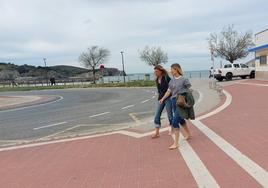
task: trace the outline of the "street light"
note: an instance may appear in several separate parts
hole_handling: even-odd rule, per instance
[[[45,78],[48,86],[48,75],[47,68],[47,64],[46,60],[48,59],[44,58],[43,59],[45,67]]]
[[[126,82],[125,76],[125,72],[124,61],[124,52],[123,51],[119,52],[121,53],[122,59],[123,75],[124,83]]]

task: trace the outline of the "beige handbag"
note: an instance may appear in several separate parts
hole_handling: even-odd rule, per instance
[[[186,97],[182,95],[178,95],[177,100],[177,105],[183,108],[185,108],[187,105],[186,101]]]

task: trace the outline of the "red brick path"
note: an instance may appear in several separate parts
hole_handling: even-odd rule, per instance
[[[181,155],[178,151],[169,151],[167,148],[173,140],[165,133],[158,139],[153,140],[148,137],[138,139],[118,134],[100,137],[47,145],[15,150],[0,152],[0,187],[7,188],[25,187],[30,188],[44,187],[51,188],[92,188],[111,188],[115,187],[130,188],[139,187],[143,188],[160,187],[171,188],[175,187],[192,188],[198,187],[195,180]],[[238,85],[227,86],[225,89],[232,94],[233,98],[232,104],[226,109],[218,114],[201,121],[267,171],[268,169],[268,105],[267,101],[268,93],[268,88],[259,86],[238,84]],[[209,171],[221,187],[232,188],[256,188],[261,187],[256,180],[252,177],[234,161],[230,158],[195,127],[191,126],[193,137],[189,142],[191,146],[198,155]]]

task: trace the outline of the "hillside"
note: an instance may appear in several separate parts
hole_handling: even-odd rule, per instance
[[[90,77],[92,71],[84,68],[77,67],[64,65],[60,65],[48,67],[44,67],[38,66],[38,67],[30,65],[17,65],[10,63],[8,63],[0,62],[0,79],[3,80],[10,80],[15,79],[19,77],[21,78],[25,77],[30,78],[28,77],[37,78],[44,78],[47,73],[48,77],[51,77],[59,78],[80,77]],[[118,69],[114,68],[106,68],[104,72],[105,77],[106,76],[115,76],[121,74],[121,73]]]

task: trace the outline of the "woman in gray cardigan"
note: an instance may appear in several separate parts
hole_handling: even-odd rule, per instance
[[[169,88],[164,97],[158,102],[163,103],[168,97],[172,96],[171,97],[173,108],[173,120],[172,124],[175,136],[175,138],[174,143],[168,148],[171,150],[177,149],[179,147],[179,143],[180,127],[183,127],[186,133],[185,139],[189,139],[191,136],[190,132],[188,128],[187,123],[181,116],[180,114],[180,110],[177,104],[177,95],[180,94],[187,92],[191,86],[190,82],[187,78],[183,77],[183,73],[180,65],[178,64],[173,64],[171,67],[171,72],[173,76],[173,78],[169,83]]]

